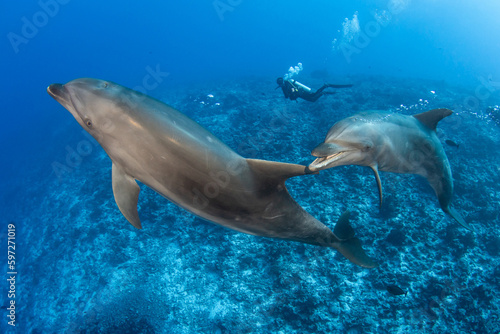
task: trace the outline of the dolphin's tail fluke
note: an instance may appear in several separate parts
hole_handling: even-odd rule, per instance
[[[347,211],[342,214],[337,223],[334,230],[334,234],[338,239],[333,246],[335,248],[343,255],[352,262],[366,268],[375,268],[378,264],[366,254],[362,247],[360,240],[354,236],[355,234],[354,230],[349,223],[349,211]]]
[[[453,218],[460,224],[467,229],[471,231],[475,231],[474,230],[463,218],[453,207],[449,206],[448,208],[444,209],[443,210],[447,213]]]

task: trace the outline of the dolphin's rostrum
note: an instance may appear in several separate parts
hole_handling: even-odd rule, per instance
[[[365,111],[341,120],[333,125],[327,134],[325,141],[312,151],[312,155],[318,158],[308,166],[311,171],[318,171],[342,165],[353,165],[368,166],[374,171],[379,191],[380,203],[382,203],[382,188],[378,171],[417,174],[426,178],[434,190],[437,196],[442,209],[468,230],[473,230],[462,217],[451,205],[453,190],[453,179],[448,159],[436,133],[436,127],[439,121],[453,113],[450,109],[441,108],[410,116],[382,111]]]
[[[277,238],[334,248],[354,263],[369,268],[376,266],[375,262],[366,255],[348,222],[348,212],[341,216],[334,232],[310,215],[292,199],[285,186],[285,181],[290,177],[308,174],[309,170],[304,166],[299,165],[243,158],[194,121],[162,102],[111,82],[87,78],[73,80],[65,85],[53,84],[48,87],[48,93],[70,111],[80,125],[98,141],[112,160],[112,182],[115,199],[120,211],[133,226],[141,228],[137,205],[140,189],[136,179],[183,208],[202,218],[238,231],[259,236]]]

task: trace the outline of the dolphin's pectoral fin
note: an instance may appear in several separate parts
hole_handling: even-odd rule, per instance
[[[334,229],[334,233],[338,240],[338,241],[334,243],[334,247],[343,255],[352,262],[366,268],[373,268],[379,265],[375,261],[366,254],[362,247],[361,241],[358,238],[354,237],[355,233],[353,228],[349,223],[349,211],[345,211],[340,217]]]
[[[370,166],[370,167],[373,171],[374,172],[378,188],[379,194],[380,203],[380,207],[382,207],[383,197],[382,186],[380,177],[378,172],[378,168],[375,164],[374,166]]]
[[[467,224],[463,218],[453,207],[450,206],[446,209],[442,209],[447,213],[453,218],[460,224],[467,229],[471,231],[475,231],[474,230],[468,223]]]
[[[414,115],[412,116],[415,118],[430,129],[436,131],[436,129],[438,122],[442,120],[444,118],[451,115],[453,112],[452,110],[444,108],[440,108],[438,109],[434,109],[429,111]]]
[[[137,209],[137,206],[140,188],[134,178],[125,173],[123,169],[114,163],[112,164],[112,184],[114,197],[119,209],[126,219],[135,227],[139,229],[142,228]]]
[[[295,164],[285,163],[270,161],[255,159],[246,159],[246,161],[253,172],[269,180],[275,180],[276,183],[280,183],[291,177],[304,175],[309,174],[318,174],[311,171],[306,166]]]

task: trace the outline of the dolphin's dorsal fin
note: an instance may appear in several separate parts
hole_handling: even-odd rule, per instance
[[[115,200],[121,212],[130,223],[135,227],[139,229],[142,228],[137,209],[137,206],[140,188],[134,178],[127,174],[125,172],[121,167],[114,163],[112,164],[112,186]]]
[[[291,177],[309,174],[316,174],[309,170],[306,166],[295,164],[285,163],[270,161],[255,159],[246,159],[249,166],[253,172],[269,180],[273,180],[277,183],[280,183]]]
[[[381,207],[382,207],[383,200],[383,196],[381,180],[378,171],[378,166],[376,165],[374,165],[369,167],[373,170],[376,180],[379,193],[380,208]]]
[[[442,120],[444,118],[451,115],[453,112],[452,110],[444,108],[438,108],[440,109],[435,109],[422,113],[414,115],[412,116],[414,117],[430,129],[434,131],[436,131],[436,129],[438,122]]]

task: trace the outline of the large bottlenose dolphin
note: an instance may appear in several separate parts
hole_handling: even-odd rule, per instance
[[[335,248],[351,261],[364,267],[372,268],[377,264],[366,255],[348,222],[348,214],[342,215],[333,232],[309,214],[291,198],[284,184],[288,178],[310,173],[306,166],[243,158],[194,121],[162,102],[111,82],[87,78],[73,80],[65,85],[53,84],[48,87],[48,93],[71,112],[80,125],[98,141],[112,160],[112,183],[115,200],[121,212],[130,223],[137,228],[141,228],[137,205],[140,188],[136,181],[140,181],[176,204],[204,219],[244,233],[260,236],[291,240],[316,245]]]
[[[451,205],[453,190],[453,183],[450,165],[444,150],[437,136],[436,127],[439,121],[453,113],[448,109],[434,109],[429,111],[411,116],[381,111],[365,111],[339,121],[328,132],[325,141],[312,151],[312,155],[318,158],[308,166],[311,171],[318,171],[342,165],[357,165],[370,167],[374,171],[379,191],[380,200],[382,204],[382,188],[378,171],[417,174],[426,178],[436,193],[440,204],[443,211],[450,215],[463,226],[470,230],[471,228]]]

